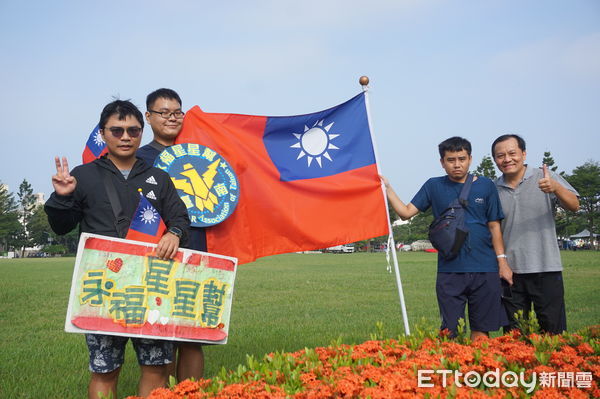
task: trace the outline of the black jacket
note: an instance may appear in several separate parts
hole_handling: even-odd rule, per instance
[[[105,156],[90,163],[78,166],[71,173],[77,180],[77,185],[73,195],[63,196],[52,193],[45,205],[45,209],[50,225],[56,234],[65,234],[72,230],[80,223],[80,232],[86,232],[115,237],[119,237],[115,223],[115,216],[105,188],[103,176],[108,173],[117,193],[123,209],[123,214],[131,220],[140,201],[139,189],[160,214],[167,228],[174,227],[180,228],[183,233],[180,243],[180,247],[185,243],[190,223],[185,205],[180,199],[168,174],[160,169],[149,166],[138,158],[126,180],[123,175],[108,158]]]

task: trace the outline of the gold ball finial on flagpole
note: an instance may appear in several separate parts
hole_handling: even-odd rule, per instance
[[[366,76],[364,75],[359,78],[359,82],[361,86],[367,86],[369,83],[369,78]]]

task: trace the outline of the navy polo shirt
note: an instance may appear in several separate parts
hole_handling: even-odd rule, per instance
[[[499,221],[504,218],[497,190],[494,183],[486,177],[479,177],[473,183],[468,198],[468,205],[466,209],[466,225],[469,230],[468,237],[457,257],[448,261],[438,255],[438,272],[498,272],[498,265],[496,255],[492,245],[491,236],[487,223],[491,221]],[[438,217],[448,206],[453,200],[459,197],[463,184],[454,182],[446,176],[431,178],[425,183],[414,197],[411,202],[419,211],[424,212],[431,207],[434,217]]]
[[[155,141],[139,148],[136,154],[137,157],[141,159],[147,164],[153,166],[156,159],[159,155],[166,147]],[[205,228],[190,226],[187,248],[200,251],[207,251],[206,233]]]
[[[151,166],[155,166],[154,165],[155,160],[158,156],[166,147],[154,141],[155,145],[148,144],[139,148],[136,154],[137,157],[142,159],[145,163]],[[158,150],[161,145],[162,149]]]

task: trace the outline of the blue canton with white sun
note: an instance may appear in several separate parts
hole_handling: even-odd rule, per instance
[[[321,112],[303,115],[286,117],[268,117],[263,137],[263,141],[270,158],[280,174],[280,181],[290,181],[330,176],[373,164],[375,160],[364,97],[361,93],[345,103]]]
[[[144,224],[151,224],[156,222],[159,220],[159,216],[156,210],[152,206],[148,206],[140,210],[139,217]]]
[[[337,150],[340,149],[330,142],[340,135],[338,134],[328,134],[334,123],[333,122],[323,128],[324,120],[316,121],[312,128],[304,127],[304,133],[292,133],[299,141],[289,147],[294,148],[299,148],[300,150],[297,159],[298,160],[306,156],[307,166],[310,167],[314,159],[317,166],[322,168],[323,157],[333,163],[333,161],[328,151],[331,150]]]
[[[99,147],[102,148],[105,146],[105,143],[99,131],[96,131],[94,137],[94,144]]]

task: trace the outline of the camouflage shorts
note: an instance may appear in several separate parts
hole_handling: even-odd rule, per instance
[[[126,344],[129,339],[128,337],[94,334],[85,334],[89,353],[89,370],[96,373],[108,373],[115,370],[123,364]],[[158,365],[163,365],[171,363],[173,359],[173,350],[174,346],[172,341],[138,338],[131,338],[133,346],[137,355],[138,363],[145,366]]]

